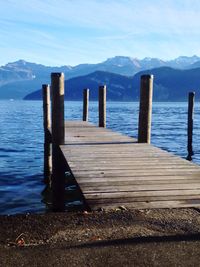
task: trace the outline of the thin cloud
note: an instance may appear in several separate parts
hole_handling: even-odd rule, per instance
[[[199,34],[200,22],[199,18],[200,8],[200,1],[194,0],[153,0],[150,2],[147,0],[84,0],[86,1],[78,0],[32,0],[28,1],[22,0],[1,1],[0,20],[1,25],[0,32],[0,47],[3,61],[9,58],[10,53],[2,53],[2,48],[6,46],[11,50],[15,51],[21,58],[25,47],[31,61],[37,57],[42,63],[46,62],[48,53],[50,55],[54,51],[56,58],[52,59],[52,63],[63,64],[75,64],[83,62],[96,62],[102,59],[116,55],[127,55],[135,57],[143,57],[147,56],[160,57],[174,57],[183,54],[187,55],[200,53],[198,46],[200,39]]]

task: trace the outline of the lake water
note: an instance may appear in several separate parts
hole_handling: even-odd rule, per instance
[[[42,113],[42,101],[0,101],[0,162],[0,214],[10,214],[30,212],[44,212],[48,210],[46,204],[42,201],[45,187],[43,180],[43,136]],[[179,103],[153,103],[152,130],[152,144],[185,158],[187,155],[187,103],[177,102]],[[137,137],[138,113],[139,103],[129,103],[107,102],[107,127],[127,135]],[[195,107],[193,146],[194,154],[193,161],[200,164],[200,107],[198,102]],[[82,119],[82,102],[65,102],[65,119]],[[96,102],[91,102],[89,110],[89,121],[97,124],[98,120],[98,107]]]

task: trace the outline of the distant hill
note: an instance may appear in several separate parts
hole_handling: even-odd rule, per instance
[[[197,92],[196,93],[196,97],[200,99],[200,81],[199,83],[200,68],[185,70],[181,70],[175,69],[168,67],[161,67],[163,68],[158,68],[150,70],[149,73],[154,75],[154,99],[158,101],[186,101],[188,96],[188,92],[193,91]],[[141,75],[146,73],[146,70],[135,75],[133,78],[138,85],[138,83]]]
[[[197,68],[199,67],[200,57],[196,56],[188,57],[183,56],[169,61],[165,61],[160,59],[154,58],[148,58],[140,59],[128,57],[120,56],[115,56],[117,57],[110,58],[103,62],[96,64],[81,64],[73,67],[71,66],[52,67],[46,66],[39,64],[32,63],[21,60],[11,63],[9,63],[4,66],[0,67],[0,99],[7,99],[11,98],[16,99],[21,99],[29,93],[32,92],[38,88],[40,88],[43,83],[50,83],[50,72],[64,72],[66,79],[88,75],[97,71],[101,71],[106,72],[113,73],[126,76],[132,76],[139,72],[144,71],[151,69],[169,66],[170,67],[180,69],[186,69]]]
[[[200,73],[200,68],[188,70],[181,70],[175,69],[168,67],[160,67],[162,68],[157,68],[146,71],[142,71],[131,77],[128,77],[116,74],[105,72],[98,71],[91,74],[70,79],[65,82],[66,91],[65,95],[65,99],[70,100],[82,100],[82,93],[84,88],[90,88],[90,100],[97,100],[98,96],[98,89],[99,85],[107,84],[107,96],[108,100],[119,101],[135,101],[139,99],[140,85],[140,78],[142,74],[150,73],[154,75],[154,100],[159,101],[183,101],[187,100],[187,96],[189,91],[195,91],[198,98],[200,94],[200,85],[199,81]],[[41,90],[38,90],[28,95],[23,99],[30,100],[37,100],[41,99]]]
[[[69,100],[81,100],[84,88],[90,88],[90,99],[95,101],[98,97],[98,86],[101,85],[106,84],[107,88],[107,100],[119,100],[123,101],[128,100],[133,97],[132,82],[132,78],[116,74],[106,72],[98,71],[91,74],[70,79],[65,82],[65,98]],[[42,90],[38,90],[28,95],[23,99],[27,100],[37,100],[42,98]]]

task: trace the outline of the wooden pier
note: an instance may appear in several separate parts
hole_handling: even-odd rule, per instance
[[[97,127],[87,122],[77,121],[67,121],[65,124],[65,144],[60,146],[63,154],[85,198],[87,204],[92,210],[100,207],[105,208],[112,208],[120,206],[130,207],[139,209],[148,208],[162,208],[193,207],[200,206],[200,167],[194,164],[153,146],[152,145],[139,143],[135,139],[120,134],[104,128]]]
[[[74,178],[82,194],[86,207],[90,210],[94,210],[100,208],[115,208],[121,206],[129,207],[137,209],[156,208],[200,207],[200,166],[194,164],[186,160],[155,147],[150,144],[153,77],[149,75],[142,76],[141,87],[141,94],[139,119],[138,140],[112,131],[105,128],[106,124],[106,86],[100,86],[99,91],[99,127],[88,122],[88,107],[89,91],[85,90],[83,110],[83,121],[64,121],[64,78],[63,74],[56,73],[52,75],[52,83],[51,90],[53,90],[52,97],[52,129],[46,126],[51,124],[44,123],[45,132],[51,132],[51,138],[48,138],[48,143],[52,142],[52,161],[53,167],[49,164],[51,157],[48,148],[46,157],[47,165],[52,171],[52,183],[56,188],[56,198],[64,199],[61,193],[63,190],[65,175],[64,164],[67,166],[68,170]],[[44,105],[44,120],[49,121],[50,105]],[[50,102],[47,98],[49,93],[44,94],[44,103]],[[42,86],[48,90],[50,86]]]

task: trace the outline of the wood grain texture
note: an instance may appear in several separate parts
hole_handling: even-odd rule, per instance
[[[96,209],[100,207],[107,208],[115,208],[122,205],[136,209],[151,208],[166,208],[189,207],[200,207],[200,166],[148,144],[137,143],[137,139],[114,132],[109,129],[97,127],[87,122],[79,121],[65,121],[65,144],[60,146],[63,154],[87,202],[91,209]]]

